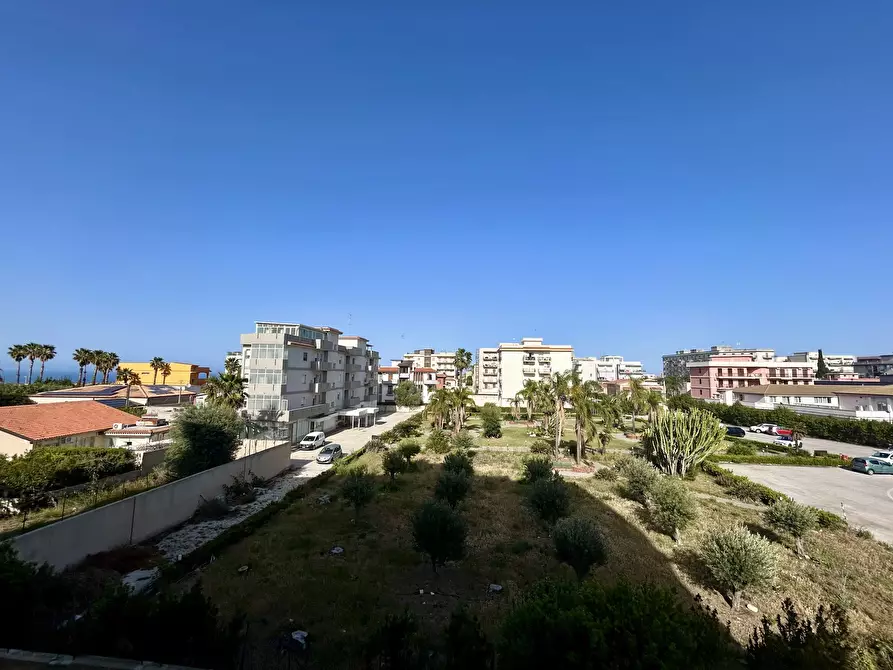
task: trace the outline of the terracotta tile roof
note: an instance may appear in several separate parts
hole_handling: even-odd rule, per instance
[[[395,373],[399,371],[398,367],[383,366],[378,368],[379,373],[380,372],[387,372],[385,373],[395,372]]]
[[[421,372],[425,373],[430,372],[435,372],[435,368],[425,367],[418,367],[420,368],[415,368],[414,372]]]
[[[90,400],[4,407],[0,408],[0,430],[11,433],[32,441],[48,439],[111,429],[114,423],[133,424],[136,420],[135,416],[94,401]]]

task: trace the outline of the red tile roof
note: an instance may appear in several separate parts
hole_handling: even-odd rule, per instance
[[[386,366],[382,367],[379,367],[378,370],[380,372],[398,372],[400,368],[396,367],[393,367]]]
[[[90,400],[4,407],[0,407],[0,430],[17,435],[31,441],[36,441],[111,429],[114,423],[133,424],[137,420],[133,415]]]
[[[435,369],[428,367],[418,367],[420,368],[415,368],[414,372],[421,372],[425,373],[430,372],[435,372]]]

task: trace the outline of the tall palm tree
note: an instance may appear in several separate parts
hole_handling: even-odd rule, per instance
[[[520,420],[520,410],[521,400],[520,396],[516,393],[515,397],[510,400],[510,405],[513,418],[516,422]]]
[[[547,395],[554,407],[555,425],[554,447],[553,451],[554,457],[558,457],[559,450],[565,419],[565,405],[568,399],[569,391],[572,384],[572,379],[579,378],[579,373],[575,371],[565,373],[557,372],[541,382],[544,386]]]
[[[675,375],[669,375],[663,378],[664,389],[667,397],[671,397],[683,393],[685,390],[686,381],[683,377]]]
[[[595,431],[597,411],[596,401],[602,390],[595,381],[591,380],[583,382],[580,377],[579,373],[575,372],[570,375],[567,399],[575,413],[575,433],[576,443],[575,462],[579,464],[584,454],[587,440]]]
[[[611,430],[622,424],[622,413],[617,395],[602,395],[599,399],[596,410],[604,425]]]
[[[663,397],[659,391],[652,389],[645,394],[644,399],[644,403],[647,407],[649,412],[649,421],[652,422],[654,421],[663,404]]]
[[[643,408],[648,391],[645,388],[642,379],[638,378],[630,378],[627,392],[627,396],[632,410],[632,432],[636,434],[636,413]]]
[[[235,358],[227,358],[224,364],[225,372],[232,374],[241,374],[241,363],[239,359]]]
[[[166,378],[172,374],[172,368],[170,363],[165,362],[161,368],[162,379],[162,383],[166,385]]]
[[[432,416],[435,427],[439,430],[443,430],[446,422],[450,415],[452,407],[452,395],[449,390],[442,388],[435,391],[430,398],[428,404],[425,408],[426,416]]]
[[[247,397],[245,390],[246,380],[240,375],[225,372],[210,377],[201,389],[205,396],[208,403],[229,407],[236,411],[245,404]]]
[[[515,397],[520,397],[525,403],[528,421],[533,421],[533,414],[537,408],[537,401],[540,395],[540,390],[536,382],[532,380],[525,380],[522,390],[517,393]]]
[[[149,364],[154,371],[153,378],[153,385],[157,385],[157,377],[159,372],[163,367],[165,363],[162,357],[156,357],[152,358]]]
[[[456,371],[458,386],[464,386],[465,380],[465,372],[471,367],[472,361],[472,353],[462,348],[458,348],[454,356],[454,365]]]
[[[31,384],[32,380],[33,370],[35,360],[38,360],[42,351],[42,345],[32,342],[24,345],[26,356],[29,361],[29,370],[27,380],[27,384]]]
[[[100,363],[105,353],[103,350],[91,350],[89,360],[89,364],[93,364],[94,368],[91,385],[96,385],[97,377],[100,367]],[[85,382],[86,380],[86,370],[85,372]]]
[[[113,352],[102,352],[98,365],[103,374],[102,379],[102,384],[108,384],[111,372],[117,368],[120,362],[120,360],[117,354]]]
[[[118,382],[126,385],[126,394],[125,407],[130,407],[131,390],[133,385],[141,385],[141,380],[140,375],[136,374],[132,369],[118,367],[116,371],[116,379]]]
[[[85,348],[77,348],[72,355],[73,360],[78,363],[79,371],[77,386],[81,386],[85,383],[86,377],[86,368],[90,360],[90,350]]]
[[[44,377],[45,366],[46,362],[55,358],[56,354],[56,347],[53,345],[44,344],[40,346],[40,350],[38,358],[41,362],[39,377],[39,381],[42,382]]]
[[[20,384],[21,368],[21,362],[28,356],[27,350],[25,345],[11,345],[8,350],[8,355],[17,363],[17,369],[16,384]]]
[[[470,390],[464,387],[459,387],[451,391],[451,405],[453,416],[453,429],[456,434],[463,428],[466,422],[468,408],[474,405],[472,394]]]

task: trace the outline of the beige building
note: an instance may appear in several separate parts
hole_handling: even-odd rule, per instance
[[[565,373],[573,370],[573,348],[569,345],[545,345],[542,338],[522,338],[520,342],[501,343],[496,348],[482,348],[478,350],[478,371],[476,377],[476,399],[480,402],[495,402],[502,405],[508,405],[527,380],[536,381],[547,378],[554,373]]]
[[[371,413],[377,412],[379,357],[365,337],[346,335],[334,328],[309,326],[299,323],[257,322],[255,333],[241,335],[241,363],[243,374],[248,380],[246,410],[251,417],[265,424],[271,439],[287,439],[294,443],[313,430],[332,430],[342,417],[356,417],[359,408]]]
[[[833,373],[844,374],[854,374],[854,365],[856,362],[856,356],[847,354],[825,354],[823,351],[823,359],[829,371]],[[806,352],[797,352],[793,353],[781,360],[786,360],[790,362],[806,362],[812,367],[813,371],[817,371],[818,367],[818,351],[810,351]]]
[[[67,402],[0,407],[0,454],[11,456],[25,454],[34,448],[59,446],[110,447],[110,439],[104,434],[114,428],[132,424],[135,419],[133,415],[91,400],[78,402]]]
[[[432,368],[436,373],[445,375],[445,386],[450,389],[457,386],[455,362],[455,351],[451,352],[437,352],[433,349],[418,349],[404,355],[403,360],[412,362],[412,369],[423,368]],[[466,374],[471,374],[471,370],[467,370]]]
[[[645,375],[642,363],[638,361],[626,361],[623,356],[611,355],[606,355],[599,358],[592,357],[574,358],[574,369],[580,374],[582,381],[611,381],[641,377]]]

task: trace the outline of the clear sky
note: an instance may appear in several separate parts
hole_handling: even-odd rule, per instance
[[[721,343],[866,354],[893,350],[890,294],[893,229],[893,3],[885,1],[629,2],[333,2],[157,0],[55,2],[0,0],[0,347],[31,340],[58,345],[65,369],[75,346],[115,350],[123,359],[159,356],[217,366],[256,320],[291,320],[330,325],[371,338],[386,359],[422,346],[475,348],[529,336],[574,345],[578,355],[622,354],[658,372],[662,352]]]

